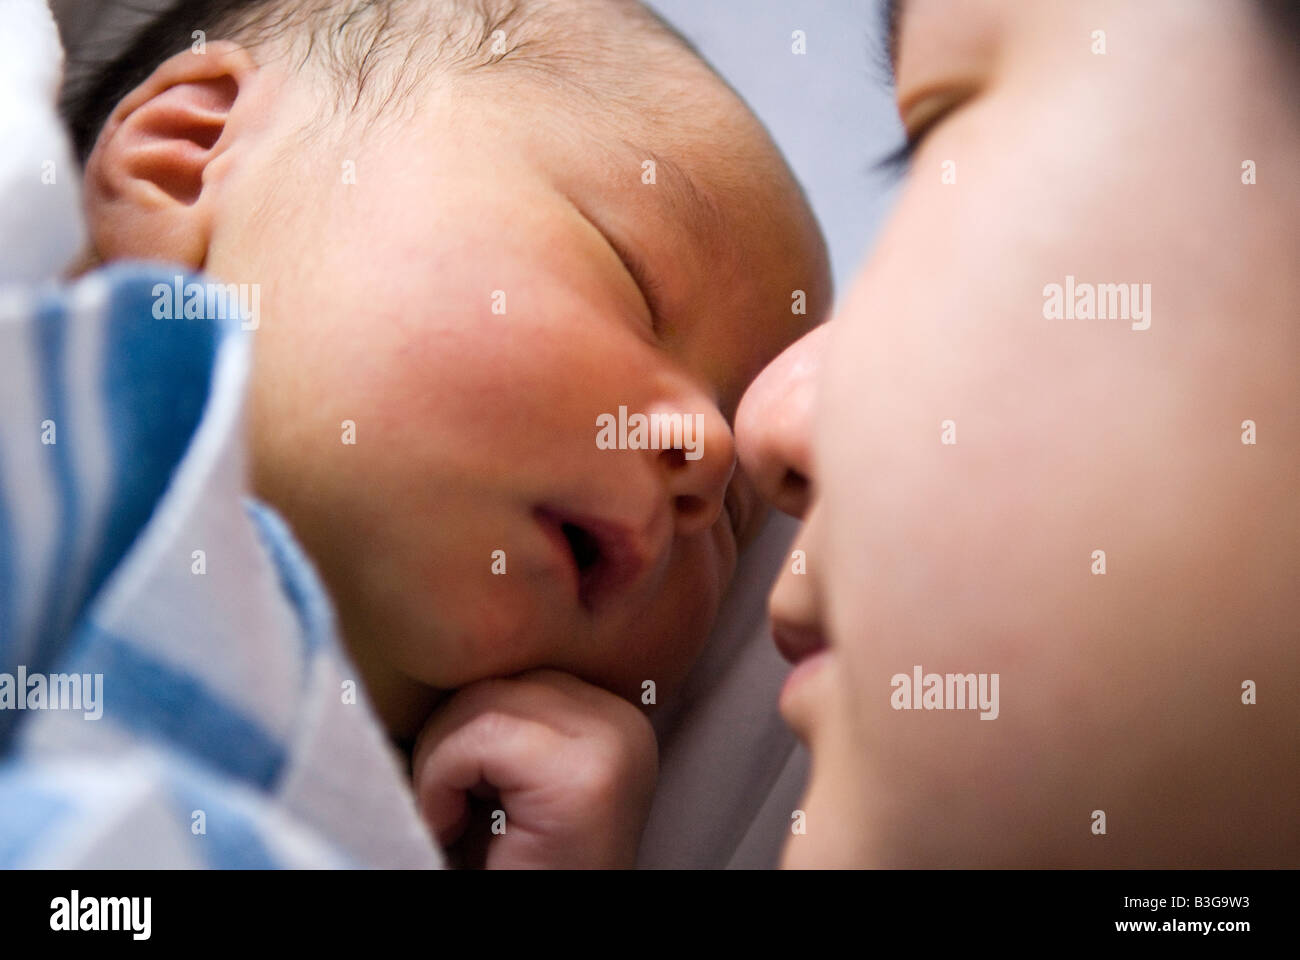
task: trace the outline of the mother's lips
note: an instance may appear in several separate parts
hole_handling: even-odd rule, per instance
[[[820,628],[810,625],[793,624],[788,622],[773,621],[773,637],[779,652],[790,664],[795,665],[823,650],[828,648],[828,644]]]
[[[808,742],[811,719],[819,709],[817,702],[820,695],[815,686],[810,697],[808,685],[815,682],[813,678],[822,676],[833,655],[820,629],[808,624],[793,624],[787,621],[773,620],[773,636],[778,650],[793,666],[782,687],[778,700],[779,710],[798,737]]]

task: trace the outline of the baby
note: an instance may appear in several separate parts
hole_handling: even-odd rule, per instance
[[[633,0],[189,0],[174,7],[68,99],[67,113],[85,164],[85,195],[95,259],[162,259],[260,290],[250,441],[256,491],[286,518],[327,582],[350,654],[387,732],[413,754],[423,814],[446,843],[463,835],[469,795],[497,797],[509,826],[485,856],[491,865],[611,865],[631,862],[654,779],[655,743],[638,704],[653,704],[677,687],[705,640],[741,547],[763,519],[757,499],[736,464],[730,424],[746,384],[829,308],[828,262],[815,221],[781,155],[742,102],[669,27]],[[629,413],[652,425],[648,432],[601,430]]]

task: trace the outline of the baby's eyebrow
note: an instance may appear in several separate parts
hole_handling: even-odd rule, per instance
[[[642,146],[624,140],[626,145],[642,162],[653,161],[655,173],[654,185],[663,191],[661,196],[667,203],[675,220],[684,224],[691,236],[698,239],[702,248],[715,253],[720,250],[732,251],[733,239],[725,228],[724,218],[714,196],[698,184],[683,167],[674,161]]]

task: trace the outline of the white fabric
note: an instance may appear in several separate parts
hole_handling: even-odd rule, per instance
[[[86,238],[81,212],[79,171],[55,110],[64,57],[55,23],[44,0],[0,0],[0,88],[5,94],[0,99],[0,237],[4,237],[4,255],[0,259],[0,284],[33,283],[57,277],[81,249]]]
[[[742,560],[707,648],[680,694],[654,722],[660,739],[660,778],[637,864],[646,868],[768,868],[776,866],[806,779],[808,756],[776,712],[777,696],[790,668],[775,650],[765,600],[780,568],[789,560],[789,546],[797,525],[787,517],[774,514]]]

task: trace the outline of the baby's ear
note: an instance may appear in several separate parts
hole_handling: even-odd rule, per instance
[[[186,51],[167,60],[117,105],[107,120],[85,167],[85,198],[92,239],[100,259],[134,258],[165,259],[199,270],[206,260],[213,211],[212,194],[219,178],[213,176],[212,163],[234,147],[239,133],[231,118],[242,91],[258,67],[244,48],[227,42],[211,42],[202,53]]]

